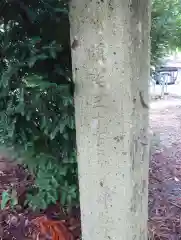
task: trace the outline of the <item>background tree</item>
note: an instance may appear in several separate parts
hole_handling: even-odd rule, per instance
[[[168,53],[170,49],[175,49],[180,46],[181,26],[181,13],[181,5],[179,0],[168,0],[164,1],[160,0],[152,0],[152,15],[151,36],[151,65],[155,65],[159,64],[160,60]]]

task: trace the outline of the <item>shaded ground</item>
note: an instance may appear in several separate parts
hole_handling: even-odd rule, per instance
[[[152,157],[150,165],[150,174],[149,197],[149,223],[150,239],[178,240],[181,239],[181,98],[177,96],[167,96],[167,99],[155,101],[151,105],[151,115],[150,124],[153,132],[160,138],[160,142],[157,146],[155,143],[152,152]]]

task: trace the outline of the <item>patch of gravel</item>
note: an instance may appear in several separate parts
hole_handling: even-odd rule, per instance
[[[170,97],[165,100],[162,100],[151,103],[150,110],[150,126],[153,132],[154,133],[159,136],[160,142],[160,144],[166,147],[167,148],[169,148],[173,146],[179,142],[181,143],[181,99],[173,97],[170,96]]]

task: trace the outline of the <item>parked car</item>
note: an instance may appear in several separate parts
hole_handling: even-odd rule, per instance
[[[154,74],[154,78],[156,82],[156,84],[162,84],[163,80],[165,83],[166,84],[175,84],[175,83],[177,79],[178,72],[178,68],[176,67],[162,67],[158,69],[157,69]]]

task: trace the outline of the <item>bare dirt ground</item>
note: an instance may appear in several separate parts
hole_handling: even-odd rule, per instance
[[[156,137],[156,142],[153,141],[151,162],[150,163],[150,173],[149,196],[149,227],[150,239],[159,240],[157,239],[168,240],[181,240],[181,97],[177,95],[169,95],[163,100],[158,100],[151,103],[150,118],[150,125],[154,134]]]

